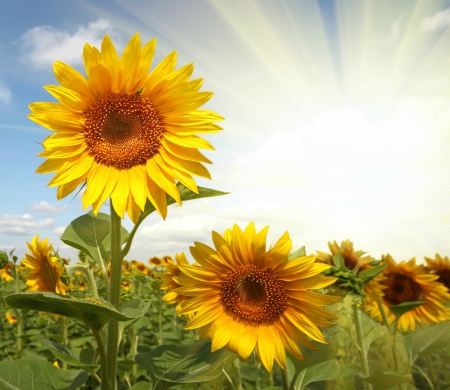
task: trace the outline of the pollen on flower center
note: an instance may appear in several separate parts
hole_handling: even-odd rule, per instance
[[[145,164],[147,160],[156,154],[161,144],[161,136],[165,130],[158,112],[153,108],[149,99],[143,98],[138,94],[131,95],[112,93],[101,100],[97,101],[94,105],[86,114],[84,135],[88,149],[91,155],[95,156],[96,162],[104,165],[113,167],[120,170],[133,168],[133,166]]]
[[[228,273],[222,285],[221,292],[222,303],[225,307],[226,311],[238,319],[251,324],[269,324],[280,317],[286,308],[287,297],[284,285],[284,283],[275,276],[271,274],[270,270],[264,269],[254,265],[242,266]]]
[[[387,279],[381,283],[389,287],[385,291],[384,289],[385,298],[389,303],[393,305],[397,305],[401,303],[415,301],[419,301],[423,298],[423,293],[420,285],[411,278],[406,275],[400,274],[392,274],[387,277]]]

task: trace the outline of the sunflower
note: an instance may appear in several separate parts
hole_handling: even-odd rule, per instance
[[[188,80],[193,72],[193,63],[174,70],[177,57],[176,51],[169,54],[149,73],[156,45],[156,39],[151,40],[141,48],[141,40],[138,33],[131,38],[120,59],[110,38],[106,35],[103,40],[100,51],[86,43],[83,52],[84,65],[87,78],[68,65],[58,61],[54,64],[55,77],[62,86],[51,85],[43,87],[60,103],[34,103],[30,105],[30,119],[54,132],[43,144],[45,150],[38,155],[48,159],[37,169],[38,173],[57,172],[48,185],[58,186],[57,198],[61,199],[71,193],[82,183],[87,184],[82,200],[85,209],[91,204],[96,215],[107,198],[111,197],[114,209],[122,219],[125,211],[135,223],[148,199],[164,219],[167,213],[166,192],[181,206],[181,200],[175,179],[198,194],[197,186],[191,175],[210,178],[209,171],[200,163],[211,163],[197,148],[215,150],[209,142],[196,135],[217,132],[223,128],[213,123],[224,119],[219,115],[209,110],[197,109],[212,97],[212,92],[199,92],[203,79]]]
[[[122,282],[121,286],[123,290],[128,291],[130,290],[132,285],[131,284],[128,280],[122,280]]]
[[[132,260],[132,263],[131,268],[137,271],[138,271],[139,274],[143,274],[149,276],[150,276],[151,272],[151,269],[145,266],[145,265],[143,262],[137,261],[134,262],[134,264]]]
[[[149,264],[154,267],[158,267],[163,265],[163,260],[156,256],[153,257],[149,259]]]
[[[383,276],[386,278],[379,283],[385,287],[382,294],[381,302],[388,317],[389,324],[395,321],[395,316],[389,307],[407,302],[423,301],[425,304],[407,312],[400,317],[398,321],[397,327],[403,329],[405,332],[409,330],[415,331],[417,324],[421,326],[425,324],[431,325],[448,319],[444,305],[450,296],[445,286],[437,281],[438,276],[425,273],[424,265],[416,265],[415,258],[410,259],[408,262],[403,261],[397,264],[390,254],[382,256],[383,260],[389,264],[383,271]],[[368,295],[365,300],[365,310],[369,312],[370,316],[382,322],[382,315],[379,305],[379,301]]]
[[[317,262],[332,264],[334,264],[333,257],[336,253],[340,253],[344,261],[346,267],[350,270],[357,268],[357,270],[363,270],[368,268],[368,264],[375,259],[368,255],[363,256],[365,252],[361,250],[355,251],[353,247],[353,243],[348,239],[346,241],[342,241],[340,247],[335,240],[334,243],[328,242],[328,246],[331,252],[331,255],[325,252],[317,251]]]
[[[6,319],[9,324],[14,324],[18,322],[17,318],[13,316],[10,312],[10,310],[7,310],[5,315]]]
[[[445,285],[450,292],[450,259],[447,257],[442,258],[439,254],[435,254],[435,259],[424,257],[427,263],[429,273],[439,276],[438,277],[437,281]]]
[[[266,241],[267,227],[257,233],[254,224],[250,223],[243,232],[236,224],[231,230],[227,229],[223,236],[213,231],[212,236],[215,249],[198,242],[189,250],[200,265],[181,265],[179,268],[184,275],[172,278],[183,287],[174,289],[175,292],[192,298],[181,302],[179,314],[196,313],[194,318],[186,325],[186,329],[201,328],[199,337],[212,339],[212,352],[223,347],[238,354],[241,360],[246,360],[254,349],[265,368],[271,372],[275,359],[282,368],[286,368],[286,349],[297,359],[303,360],[303,355],[296,341],[309,348],[317,349],[308,338],[323,343],[327,343],[319,327],[330,327],[338,316],[321,307],[338,301],[340,297],[319,294],[308,290],[323,288],[333,283],[337,278],[318,275],[331,266],[315,263],[315,256],[304,256],[286,261],[291,249],[292,243],[287,231],[270,250],[266,250]]]
[[[60,280],[65,270],[65,268],[57,257],[52,255],[52,244],[48,244],[48,238],[39,241],[39,234],[33,238],[31,244],[27,242],[27,244],[30,254],[26,253],[26,258],[22,259],[23,264],[31,271],[24,276],[27,280],[26,284],[29,286],[29,291],[54,292],[65,295],[65,293],[71,289]]]
[[[13,270],[13,266],[12,263],[8,262],[5,266],[5,267],[1,269],[1,273],[0,274],[1,278],[7,282],[13,281],[14,279],[14,277],[12,275]]]
[[[163,290],[170,290],[163,298],[163,300],[170,304],[177,304],[177,311],[180,310],[180,304],[186,300],[190,299],[190,296],[186,296],[176,293],[174,290],[182,286],[176,281],[177,277],[182,276],[186,276],[181,272],[180,267],[186,265],[190,265],[183,252],[175,254],[175,261],[168,259],[164,271],[165,272],[161,274],[160,278],[162,281],[160,289]],[[188,318],[192,318],[194,315],[187,315]]]

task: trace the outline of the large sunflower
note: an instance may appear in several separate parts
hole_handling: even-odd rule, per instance
[[[58,257],[52,255],[52,244],[48,244],[48,238],[40,241],[39,234],[33,238],[31,244],[27,242],[27,244],[30,254],[26,253],[26,258],[22,258],[22,262],[30,271],[24,276],[27,280],[26,284],[29,286],[29,291],[54,292],[65,295],[70,289],[70,287],[63,283],[61,279],[65,269]]]
[[[450,259],[447,257],[442,257],[438,254],[436,254],[434,259],[425,257],[427,264],[429,273],[439,276],[438,277],[437,281],[445,285],[450,293]]]
[[[118,215],[123,218],[125,212],[136,221],[148,198],[164,219],[167,213],[166,192],[181,205],[181,200],[175,179],[193,191],[199,193],[192,175],[210,178],[209,172],[201,163],[211,163],[197,148],[214,150],[209,142],[195,135],[216,132],[222,128],[213,123],[224,119],[212,111],[197,109],[211,98],[212,92],[199,92],[203,79],[188,80],[193,72],[193,63],[174,71],[177,55],[175,51],[168,55],[149,73],[156,45],[156,38],[142,46],[138,32],[130,41],[119,58],[112,42],[108,36],[104,37],[100,51],[86,43],[83,52],[84,65],[87,78],[68,65],[57,61],[54,65],[55,76],[61,86],[50,85],[44,87],[59,103],[34,103],[29,106],[32,112],[29,119],[55,132],[42,143],[46,150],[38,155],[48,159],[37,169],[38,173],[56,172],[48,186],[58,186],[57,196],[60,200],[75,190],[80,184],[85,183],[86,187],[82,200],[85,208],[92,204],[95,214],[107,198],[111,197],[114,208]]]
[[[223,236],[215,232],[212,233],[215,249],[198,242],[190,249],[199,266],[181,265],[180,269],[184,275],[172,278],[183,286],[173,291],[192,298],[181,303],[180,313],[196,313],[195,317],[186,325],[186,329],[201,328],[200,337],[211,339],[213,352],[224,347],[237,353],[242,360],[246,360],[254,349],[257,353],[261,362],[269,372],[272,368],[275,359],[281,367],[286,368],[286,348],[295,358],[303,360],[303,356],[296,340],[308,348],[317,349],[308,338],[323,343],[327,343],[319,327],[328,327],[335,324],[327,320],[339,318],[335,314],[321,307],[338,301],[340,297],[324,295],[309,291],[327,286],[334,282],[336,278],[318,275],[331,266],[324,264],[316,264],[314,256],[305,256],[286,261],[291,249],[292,243],[287,232],[270,249],[266,251],[266,237],[268,226],[257,233],[254,224],[250,223],[243,232],[236,224],[232,229],[226,230]]]
[[[379,283],[384,286],[381,300],[381,304],[386,312],[390,324],[395,320],[395,316],[389,307],[407,302],[421,301],[425,302],[425,304],[407,312],[399,318],[397,327],[406,331],[410,330],[415,331],[417,324],[421,326],[425,324],[431,325],[448,319],[444,305],[450,296],[445,286],[437,281],[438,276],[425,273],[424,265],[416,265],[415,258],[410,259],[408,262],[403,261],[397,264],[393,258],[389,255],[383,255],[383,260],[389,264],[383,271],[383,276],[386,278]],[[365,309],[369,312],[370,316],[382,321],[382,315],[378,304],[380,300],[376,300],[369,296],[365,299]]]

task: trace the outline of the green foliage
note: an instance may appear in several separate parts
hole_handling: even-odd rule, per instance
[[[42,344],[50,350],[55,357],[60,360],[73,366],[83,368],[88,370],[90,369],[94,369],[98,368],[98,365],[87,365],[78,358],[72,351],[65,347],[57,343],[51,341],[44,338],[40,338]]]
[[[374,390],[386,390],[398,385],[402,383],[409,382],[411,379],[410,375],[403,375],[393,372],[387,372],[385,373],[372,375],[368,377],[361,376],[363,380],[372,385]]]
[[[61,236],[61,240],[68,245],[73,247],[81,251],[93,259],[100,265],[106,267],[110,256],[111,236],[111,230],[110,215],[103,213],[99,213],[96,217],[91,210],[86,214],[79,217],[72,221]],[[127,241],[129,234],[122,226],[122,244]]]
[[[397,321],[403,314],[404,314],[409,311],[414,309],[427,303],[418,301],[416,302],[405,302],[398,305],[390,306],[389,308],[395,316]]]
[[[145,354],[136,354],[136,361],[137,365],[145,369],[151,373],[157,378],[164,381],[179,383],[183,383],[202,382],[211,380],[218,376],[222,371],[227,361],[231,356],[236,357],[236,355],[224,349],[215,352],[211,352],[211,343],[207,341],[197,341],[193,344],[188,346],[164,345],[160,346]]]
[[[2,251],[0,251],[0,269],[4,268],[8,262],[8,256],[6,252]]]
[[[8,295],[4,298],[9,306],[23,309],[38,310],[79,319],[87,325],[91,330],[96,331],[101,330],[105,324],[111,320],[124,321],[128,321],[142,315],[145,307],[144,303],[141,299],[137,299],[130,302],[121,303],[115,307],[108,302],[100,299],[90,298],[80,299],[59,295],[54,293],[40,292],[36,293],[21,293]]]
[[[0,390],[27,390],[40,388],[48,390],[74,390],[79,388],[85,383],[88,378],[88,373],[83,370],[74,371],[62,370],[53,366],[51,363],[38,359],[22,359],[13,361],[4,361],[0,362]]]

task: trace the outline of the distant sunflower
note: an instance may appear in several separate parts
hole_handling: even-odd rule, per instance
[[[194,318],[186,325],[186,329],[201,328],[199,337],[211,339],[213,352],[224,347],[238,354],[241,360],[246,360],[254,349],[265,368],[271,372],[275,359],[282,368],[286,368],[286,349],[297,359],[304,360],[296,340],[308,348],[317,349],[308,338],[323,343],[327,343],[319,327],[330,327],[338,316],[321,307],[338,301],[341,298],[308,291],[325,287],[333,283],[337,278],[318,275],[331,266],[315,263],[315,256],[305,256],[286,261],[291,249],[292,243],[287,232],[267,251],[266,242],[267,227],[257,233],[254,224],[250,223],[243,232],[236,224],[231,230],[227,229],[223,236],[213,231],[212,236],[215,249],[196,241],[190,251],[200,266],[186,265],[179,266],[184,275],[173,279],[183,286],[173,291],[192,298],[181,303],[180,313],[196,313]]]
[[[374,261],[374,258],[368,255],[362,256],[366,253],[361,250],[355,251],[353,247],[353,243],[348,239],[346,241],[342,241],[340,247],[335,240],[334,243],[328,242],[328,246],[330,250],[331,255],[325,252],[317,251],[317,262],[332,264],[334,264],[333,257],[336,253],[340,253],[344,261],[346,267],[350,270],[357,268],[361,270],[367,269],[370,262]]]
[[[442,257],[438,254],[436,254],[434,259],[425,257],[428,267],[429,273],[439,276],[438,277],[437,281],[445,285],[450,293],[450,259],[447,257]]]
[[[450,297],[445,286],[437,281],[438,276],[425,273],[424,265],[416,265],[414,257],[407,262],[403,261],[397,264],[393,258],[389,255],[383,255],[383,261],[388,262],[389,266],[383,270],[383,276],[386,278],[379,283],[385,287],[381,298],[381,302],[388,317],[389,324],[394,322],[395,316],[392,312],[389,307],[407,302],[422,301],[427,303],[407,312],[400,317],[397,326],[405,331],[411,330],[415,332],[417,324],[421,326],[425,324],[431,325],[448,319],[444,305]],[[377,300],[369,296],[365,300],[365,309],[369,312],[370,316],[382,322],[382,315]]]
[[[10,310],[7,310],[5,315],[6,319],[9,324],[14,324],[18,322],[17,318],[13,316],[10,312]]]
[[[39,234],[33,238],[31,244],[27,242],[27,245],[30,252],[25,254],[26,258],[22,258],[22,263],[28,268],[30,272],[24,276],[27,280],[26,284],[29,286],[29,291],[54,292],[64,295],[70,290],[70,287],[66,285],[60,280],[65,270],[65,268],[57,257],[52,255],[52,244],[48,244],[48,238],[40,241]]]
[[[13,281],[14,279],[14,277],[12,275],[13,270],[14,270],[13,266],[9,261],[5,266],[5,267],[1,269],[1,273],[0,274],[1,278],[7,282]]]
[[[148,199],[164,219],[167,213],[166,192],[181,206],[181,199],[175,180],[179,181],[192,191],[198,193],[197,185],[191,175],[210,178],[209,171],[200,163],[211,163],[197,148],[215,150],[209,142],[194,134],[214,133],[222,129],[213,123],[224,119],[212,111],[198,109],[212,97],[212,92],[199,92],[203,79],[189,80],[193,71],[192,63],[175,71],[177,55],[176,51],[169,54],[149,73],[156,45],[155,38],[142,47],[138,32],[132,38],[119,58],[110,38],[106,35],[99,50],[86,43],[83,52],[84,65],[87,78],[68,65],[58,61],[54,64],[55,77],[62,86],[49,85],[44,87],[59,103],[34,103],[30,105],[30,119],[55,132],[43,142],[45,151],[38,155],[48,159],[37,169],[38,173],[57,172],[48,185],[58,186],[57,198],[61,199],[74,191],[80,184],[85,183],[86,187],[82,200],[85,209],[91,204],[96,215],[107,198],[111,197],[115,211],[123,219],[125,211],[133,221],[137,220]]]
[[[173,261],[172,257],[168,255],[166,255],[162,257],[163,264],[167,264],[169,260]]]
[[[159,266],[163,265],[163,261],[159,257],[155,256],[149,259],[149,261],[150,265],[155,267],[159,267]]]
[[[122,280],[122,284],[121,285],[123,290],[128,291],[130,290],[132,285],[131,285],[130,281],[126,280]]]
[[[181,303],[191,298],[190,296],[185,296],[177,293],[173,290],[182,286],[176,281],[179,276],[184,276],[180,269],[180,266],[189,265],[184,253],[177,253],[175,256],[175,262],[171,259],[167,259],[167,263],[165,267],[164,272],[160,277],[162,279],[161,290],[170,290],[163,298],[163,300],[170,304],[177,304],[176,309],[178,312],[181,308]],[[192,319],[194,314],[189,313],[185,314],[187,318]]]

